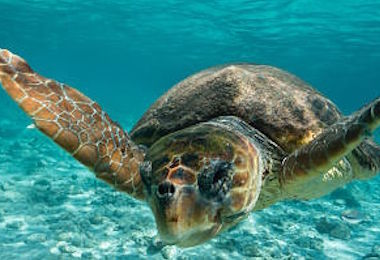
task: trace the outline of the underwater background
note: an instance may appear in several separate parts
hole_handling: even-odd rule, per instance
[[[342,112],[348,114],[380,95],[380,1],[353,1],[348,0],[322,1],[301,0],[287,1],[199,1],[140,1],[0,0],[0,48],[6,48],[26,59],[34,69],[43,75],[74,86],[99,103],[112,118],[129,130],[149,106],[172,85],[193,73],[213,65],[237,61],[242,61],[273,65],[291,72],[308,82],[338,105]],[[270,259],[380,259],[380,175],[366,182],[356,181],[319,200],[282,202],[262,211],[253,213],[237,227],[200,246],[186,249],[162,245],[159,241],[153,217],[148,206],[114,190],[94,177],[91,173],[36,130],[28,127],[32,122],[1,89],[0,101],[0,258],[5,259],[67,259],[76,258],[101,259],[163,259],[239,259],[252,257]],[[377,130],[375,137],[379,143],[380,136]]]

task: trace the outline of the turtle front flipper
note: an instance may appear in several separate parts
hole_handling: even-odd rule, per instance
[[[34,72],[24,60],[8,51],[0,49],[0,82],[4,89],[33,120],[36,126],[45,134],[79,161],[95,172],[97,176],[120,190],[124,191],[137,198],[143,199],[142,183],[139,172],[140,165],[144,158],[144,152],[130,140],[128,134],[102,110],[99,105],[75,89],[61,83],[43,77]]]
[[[311,142],[295,151],[283,160],[280,181],[283,189],[290,197],[297,198],[313,198],[321,196],[350,181],[355,178],[362,178],[356,177],[348,158],[351,152],[367,143],[366,141],[380,125],[380,97],[379,97],[352,115],[345,118],[326,129]],[[373,164],[371,171],[373,177],[380,169],[380,158],[369,158]],[[371,153],[378,157],[380,154],[380,150],[375,153]],[[372,145],[373,150],[379,148]]]

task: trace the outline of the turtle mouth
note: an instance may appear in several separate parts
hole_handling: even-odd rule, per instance
[[[196,187],[187,185],[176,185],[168,180],[164,180],[152,189],[152,195],[149,203],[154,214],[158,231],[161,238],[165,244],[176,245],[180,247],[188,247],[200,244],[212,238],[220,232],[223,225],[221,214],[221,203],[217,200],[211,200],[204,197]],[[205,184],[213,180],[205,179]],[[225,176],[221,174],[223,178]]]
[[[222,228],[222,223],[215,223],[211,226],[203,229],[198,228],[189,230],[184,232],[181,232],[176,234],[160,233],[160,236],[164,243],[168,245],[175,245],[179,247],[183,247],[183,248],[195,246],[203,243],[208,240],[212,238],[219,233]]]
[[[156,218],[159,234],[163,242],[168,245],[175,245],[181,247],[188,247],[195,246],[199,244],[203,243],[217,235],[222,229],[223,225],[221,215],[219,211],[213,216],[208,217],[212,221],[207,221],[195,223],[189,222],[176,215],[175,216],[161,215],[157,220]]]
[[[222,228],[223,224],[219,212],[216,212],[214,216],[204,217],[204,216],[209,214],[202,212],[204,211],[195,213],[203,216],[199,219],[193,214],[188,215],[186,214],[177,214],[181,212],[185,213],[183,209],[179,209],[173,205],[160,206],[159,204],[152,207],[155,216],[158,232],[161,239],[166,245],[175,245],[181,247],[191,247],[203,243],[218,234]],[[167,206],[172,206],[168,208]]]

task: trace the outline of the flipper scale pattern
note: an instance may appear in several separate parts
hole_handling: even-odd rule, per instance
[[[78,160],[95,172],[97,176],[119,189],[139,198],[143,196],[141,180],[139,173],[139,165],[144,159],[144,152],[133,143],[126,132],[104,112],[98,104],[87,97],[74,88],[50,79],[45,78],[35,73],[23,59],[6,50],[0,50],[0,82],[4,89],[33,120],[38,128]]]

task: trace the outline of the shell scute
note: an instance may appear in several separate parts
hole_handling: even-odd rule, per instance
[[[325,128],[341,118],[341,114],[332,102],[297,77],[280,69],[265,65],[241,64],[234,64],[212,68],[200,72],[187,78],[172,88],[152,105],[132,130],[131,137],[137,143],[149,146],[165,135],[198,123],[207,121],[220,116],[235,116],[240,118],[263,133],[279,145],[288,153],[309,142]],[[195,146],[205,142],[192,137],[193,141],[191,145]]]

